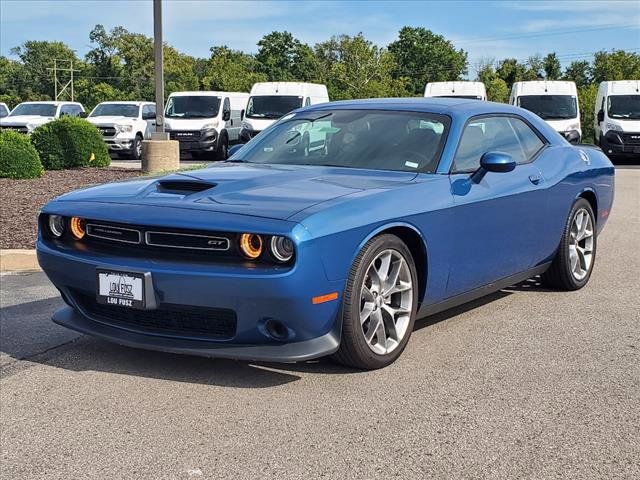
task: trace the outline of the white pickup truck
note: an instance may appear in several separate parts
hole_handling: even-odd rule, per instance
[[[14,108],[9,115],[0,119],[0,128],[5,129],[11,129],[23,133],[29,134],[38,127],[63,116],[72,116],[81,117],[85,115],[84,107],[79,103],[71,102],[41,101],[39,102],[25,102],[21,103]]]
[[[142,140],[150,138],[155,125],[156,111],[155,103],[139,101],[113,101],[99,103],[86,119],[97,127],[111,152],[124,157],[139,160],[142,155]]]

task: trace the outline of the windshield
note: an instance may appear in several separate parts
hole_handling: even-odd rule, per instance
[[[610,118],[631,119],[640,119],[640,95],[616,95],[608,97],[608,115]]]
[[[323,110],[312,112],[301,112],[277,123],[252,140],[230,160],[266,164],[284,164],[330,166],[353,168],[418,172],[435,172],[448,129],[448,116],[427,113],[363,110]]]
[[[99,104],[93,111],[90,115],[90,117],[110,116],[120,116],[134,118],[138,118],[139,107],[138,105],[126,104]]]
[[[28,115],[48,117],[54,117],[56,113],[57,106],[52,104],[38,103],[32,103],[28,104],[24,103],[18,105],[11,113],[9,116]]]
[[[518,105],[536,114],[545,120],[564,119],[572,119],[577,117],[577,107],[575,97],[567,95],[530,95],[518,97]]]
[[[4,118],[4,117],[8,116],[9,112],[7,108],[3,105],[0,105],[0,118]]]
[[[299,96],[277,96],[251,96],[248,102],[246,116],[250,118],[254,118],[277,119],[294,110],[302,106],[303,97]]]
[[[221,101],[220,97],[210,96],[174,96],[169,98],[166,109],[166,118],[181,118],[185,119],[192,118],[215,118],[218,114]]]

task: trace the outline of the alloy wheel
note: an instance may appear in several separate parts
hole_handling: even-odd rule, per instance
[[[586,209],[582,208],[575,213],[571,226],[569,244],[569,250],[570,266],[571,272],[575,279],[579,281],[584,279],[588,274],[591,268],[593,261],[594,233],[592,217]]]
[[[370,264],[366,272],[360,294],[360,323],[365,340],[369,348],[377,354],[382,355],[388,354],[397,348],[407,333],[413,305],[413,288],[410,269],[405,259],[397,250],[387,249],[378,254]]]

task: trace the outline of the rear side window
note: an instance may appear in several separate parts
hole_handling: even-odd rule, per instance
[[[481,156],[486,152],[495,151],[507,153],[512,157],[517,164],[529,163],[538,151],[543,147],[544,143],[532,129],[523,121],[515,117],[497,116],[495,117],[485,117],[473,120],[466,126],[455,156],[453,166],[453,172],[471,172],[479,169]]]

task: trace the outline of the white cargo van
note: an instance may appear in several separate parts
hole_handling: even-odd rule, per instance
[[[531,111],[543,119],[567,140],[572,143],[580,143],[582,135],[576,85],[570,81],[533,81],[515,82],[512,87],[509,103]]]
[[[86,116],[84,108],[80,103],[74,102],[42,101],[37,101],[33,102],[24,102],[19,104],[11,111],[9,115],[0,119],[0,128],[7,129],[11,129],[23,133],[29,134],[36,128],[63,116],[67,116],[82,117]]]
[[[156,108],[155,103],[135,101],[111,101],[99,103],[92,111],[86,120],[96,126],[101,133],[106,144],[110,151],[119,155],[138,160],[142,157],[142,140],[150,138],[155,128]]]
[[[238,141],[243,117],[249,94],[242,92],[197,91],[191,92],[174,92],[168,98],[165,110],[165,128],[171,139],[180,141],[180,152],[188,152],[195,156],[200,156],[214,154],[216,159],[222,160],[227,158],[229,144],[233,143]]]
[[[241,140],[246,142],[280,118],[291,111],[306,106],[329,102],[328,90],[325,85],[299,82],[261,82],[253,85],[247,105],[245,118],[242,125]]]
[[[612,156],[628,156],[640,160],[640,80],[623,80],[621,81],[607,81],[600,83],[596,99],[595,112],[595,143],[599,145],[606,154]]]
[[[440,97],[474,99],[487,101],[487,96],[485,86],[483,82],[462,81],[450,81],[446,82],[433,82],[427,83],[425,88],[424,97]]]

